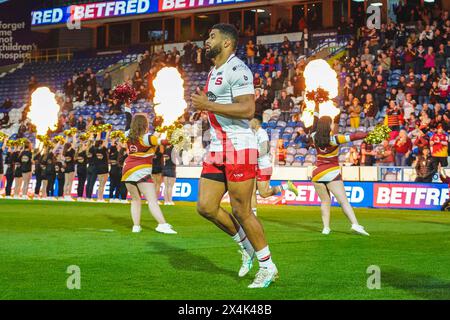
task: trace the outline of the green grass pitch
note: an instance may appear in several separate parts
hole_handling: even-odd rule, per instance
[[[173,207],[162,207],[167,219],[180,234],[165,236],[154,231],[155,223],[144,206],[143,210],[142,233],[132,234],[129,206],[121,204],[64,203],[56,202],[31,202],[0,200],[0,299],[270,299],[450,299],[450,215],[446,212],[355,209],[360,222],[371,234],[371,238],[351,234],[349,224],[338,207],[332,210],[332,232],[328,237],[321,234],[320,209],[315,207],[260,206],[258,214],[264,226],[272,254],[280,273],[280,279],[267,289],[247,289],[257,270],[257,263],[250,274],[243,278],[236,276],[241,262],[237,246],[230,237],[196,214],[194,203],[179,203]],[[79,266],[81,271],[81,290],[68,290],[66,284],[69,265]],[[367,285],[367,268],[373,264],[381,268],[381,289],[368,290]]]

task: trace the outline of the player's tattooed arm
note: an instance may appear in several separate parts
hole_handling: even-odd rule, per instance
[[[226,117],[237,119],[252,119],[254,115],[255,109],[255,103],[253,94],[243,95],[233,98],[233,103],[229,104],[221,104],[213,102],[208,100],[207,96],[202,92],[201,93],[192,95],[192,102],[195,108],[200,111],[208,111]]]

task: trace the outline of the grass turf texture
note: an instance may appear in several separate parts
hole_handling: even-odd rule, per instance
[[[104,204],[12,201],[0,199],[0,299],[450,299],[450,236],[450,214],[441,212],[356,209],[361,224],[371,233],[371,237],[356,236],[349,231],[350,225],[338,208],[332,208],[332,232],[328,237],[321,234],[320,209],[315,207],[259,206],[258,215],[264,226],[273,256],[280,273],[280,279],[267,289],[247,289],[257,271],[257,263],[250,274],[243,278],[237,276],[241,261],[237,246],[230,237],[196,214],[194,203],[181,203],[173,207],[162,207],[167,219],[180,234],[163,236],[153,230],[156,224],[143,207],[143,233],[132,234],[128,205]],[[81,267],[81,290],[68,290],[65,284],[69,275],[65,272],[70,264]],[[378,265],[381,269],[381,290],[369,290],[366,285],[368,275],[366,271],[369,265]]]

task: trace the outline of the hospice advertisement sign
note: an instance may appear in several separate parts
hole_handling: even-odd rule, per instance
[[[111,1],[74,5],[62,7],[37,10],[31,12],[31,26],[38,26],[60,24],[65,24],[72,21],[89,21],[128,16],[144,15],[153,13],[195,9],[206,7],[212,7],[222,5],[227,5],[253,1],[254,0],[120,0],[116,1]]]

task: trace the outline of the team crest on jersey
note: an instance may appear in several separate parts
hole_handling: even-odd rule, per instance
[[[206,94],[209,101],[213,102],[216,101],[217,98],[215,94],[210,91],[209,90]]]
[[[223,80],[223,78],[222,77],[218,77],[215,82],[215,85],[221,85]]]
[[[129,148],[130,152],[135,153],[139,150],[138,149],[137,146],[133,145],[132,144]]]

